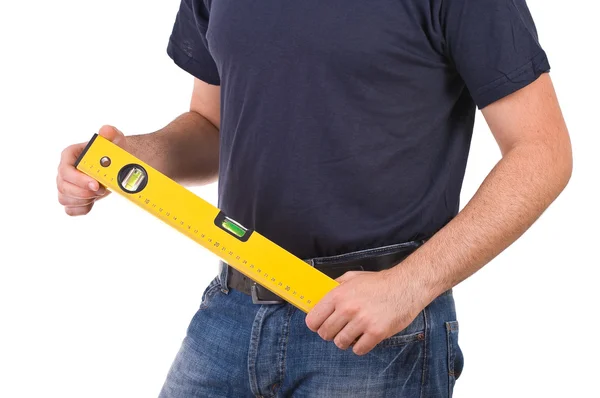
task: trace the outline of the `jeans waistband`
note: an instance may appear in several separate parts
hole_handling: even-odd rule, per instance
[[[384,255],[406,250],[414,250],[423,244],[426,240],[416,240],[396,244],[373,248],[350,252],[338,255],[312,258],[303,260],[313,266],[340,263],[372,257]]]
[[[413,251],[426,242],[426,239],[410,241],[373,248],[354,251],[338,255],[318,257],[304,259],[302,260],[312,266],[318,266],[356,261],[365,258],[376,257],[396,253],[403,251]],[[227,282],[229,266],[225,262],[220,261],[219,277],[222,287],[222,292],[228,292]]]

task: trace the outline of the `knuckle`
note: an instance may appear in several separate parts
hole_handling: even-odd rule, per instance
[[[367,325],[369,322],[369,315],[363,312],[359,312],[355,317],[355,321],[356,321],[361,325]]]
[[[382,339],[385,337],[386,333],[386,331],[380,326],[371,326],[368,331],[368,335],[369,334],[375,338],[378,339]]]
[[[376,339],[381,340],[385,338],[386,336],[386,331],[381,328],[377,328],[373,330],[373,335]]]
[[[358,306],[355,304],[351,303],[343,305],[340,309],[341,313],[346,316],[352,316],[358,312]]]
[[[63,159],[70,155],[73,149],[73,145],[70,145],[62,150],[61,154],[61,158],[63,158]]]

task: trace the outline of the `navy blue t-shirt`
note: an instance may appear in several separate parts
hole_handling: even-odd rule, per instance
[[[229,216],[269,238],[301,258],[331,255],[429,237],[457,215],[476,111],[528,84],[550,68],[525,0],[203,0],[182,0],[166,52],[179,67],[201,80],[221,87],[220,161],[217,204]]]

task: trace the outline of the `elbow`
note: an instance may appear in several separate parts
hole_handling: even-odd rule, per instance
[[[573,171],[573,156],[571,144],[568,135],[563,135],[561,139],[547,140],[540,140],[518,144],[506,149],[506,157],[510,157],[514,154],[520,161],[518,167],[520,173],[524,173],[528,175],[532,185],[538,188],[543,194],[545,198],[544,202],[547,206],[556,199],[567,187],[572,177]]]

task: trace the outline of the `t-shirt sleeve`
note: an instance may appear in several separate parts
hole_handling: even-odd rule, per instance
[[[539,41],[535,24],[525,0],[444,0],[442,8],[442,24],[447,54],[464,81],[477,106],[481,109],[495,101],[524,87],[537,79],[541,74],[550,70],[548,58]]]
[[[197,78],[209,84],[216,85],[220,85],[220,78],[216,64],[209,51],[206,36],[208,25],[209,12],[206,8],[203,0],[181,0],[180,6],[178,11],[167,47],[167,53],[172,60],[181,68]]]

